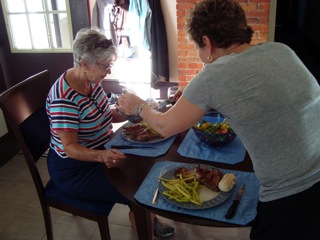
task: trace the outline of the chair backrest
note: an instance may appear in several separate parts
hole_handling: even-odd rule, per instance
[[[48,70],[44,71],[34,75],[8,89],[0,95],[0,106],[3,111],[4,116],[14,133],[20,147],[25,157],[39,196],[41,201],[44,201],[44,186],[41,180],[36,164],[37,161],[48,148],[50,141],[50,127],[48,118],[45,109],[45,104],[48,93],[50,89],[50,75]]]
[[[46,184],[46,191],[37,167],[36,163],[48,148],[50,141],[50,126],[45,107],[46,100],[50,87],[50,76],[47,70],[30,77],[5,91],[0,96],[0,106],[8,123],[9,123],[15,135],[26,160],[36,188],[43,212],[46,227],[47,237],[49,240],[53,240],[53,234],[51,216],[49,206],[92,220],[97,221],[99,227],[101,239],[106,240],[110,240],[110,235],[108,223],[108,215],[113,207],[114,203],[110,202],[104,202],[78,199],[65,194],[55,187],[51,180]]]

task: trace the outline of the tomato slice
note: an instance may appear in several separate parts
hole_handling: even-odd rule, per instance
[[[226,129],[221,129],[219,130],[215,133],[223,134],[228,133],[228,130]]]

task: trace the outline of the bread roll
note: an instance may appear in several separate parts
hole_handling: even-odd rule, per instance
[[[236,179],[235,175],[231,173],[226,173],[228,174],[225,174],[219,183],[219,185],[218,186],[221,191],[225,192],[229,192],[233,188],[236,183]]]

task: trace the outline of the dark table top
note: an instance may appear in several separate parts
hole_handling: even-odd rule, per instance
[[[154,164],[159,161],[168,161],[188,163],[197,163],[215,166],[215,167],[220,168],[243,171],[249,172],[253,172],[252,163],[248,153],[246,153],[244,161],[233,165],[220,163],[210,162],[202,160],[183,157],[178,154],[177,149],[188,132],[186,131],[177,135],[172,145],[166,154],[159,157],[147,157],[131,155],[127,155],[127,159],[122,162],[119,168],[106,169],[106,174],[114,186],[126,197],[133,203],[142,208],[144,211],[151,212],[164,217],[182,222],[206,226],[225,227],[232,227],[237,225],[205,219],[198,217],[190,216],[183,214],[178,214],[143,205],[137,202],[134,197],[140,186]],[[120,129],[117,131],[121,131],[121,127]],[[139,235],[139,239],[142,239]]]

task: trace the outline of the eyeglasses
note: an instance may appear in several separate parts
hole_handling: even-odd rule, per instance
[[[104,112],[103,108],[101,105],[100,107],[96,99],[91,95],[89,97],[91,101],[95,104],[99,112],[99,113],[103,114]]]
[[[100,69],[104,72],[105,72],[111,69],[113,65],[113,63],[108,64],[110,65],[105,65],[98,63],[94,63],[99,66]]]
[[[100,42],[96,43],[94,49],[98,48],[99,47],[105,48],[106,49],[110,47],[111,46],[113,46],[113,43],[111,39],[109,40],[110,39],[106,39]]]

